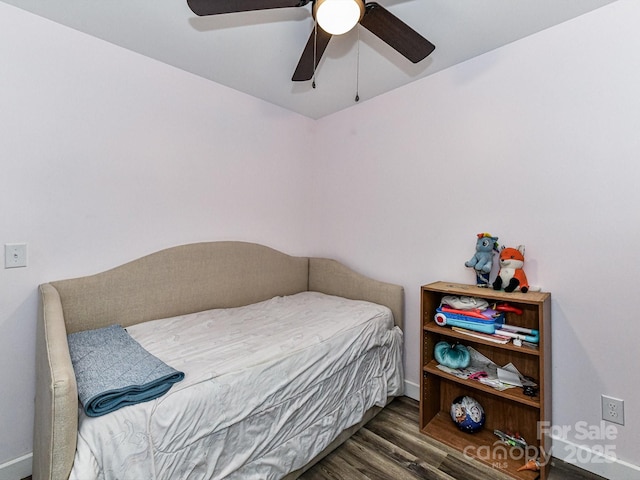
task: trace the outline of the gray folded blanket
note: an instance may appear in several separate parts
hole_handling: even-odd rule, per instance
[[[184,373],[172,368],[150,353],[135,340],[118,324],[103,328],[79,332],[68,335],[69,349],[76,377],[79,399],[87,415],[94,417],[109,413],[122,407],[152,400],[165,394],[174,384],[184,379]]]

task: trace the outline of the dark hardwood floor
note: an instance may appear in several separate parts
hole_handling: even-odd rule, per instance
[[[407,397],[401,397],[391,403],[362,429],[336,450],[300,477],[301,480],[501,480],[507,478],[498,471],[472,460],[467,459],[464,455],[420,433],[418,426],[418,402]],[[548,480],[603,480],[603,478],[554,458]]]
[[[461,454],[420,433],[418,427],[418,402],[407,397],[400,397],[391,403],[363,428],[341,446],[301,476],[299,480],[501,480],[507,478],[499,472],[472,460],[467,459]],[[607,480],[561,461],[554,458],[548,480]]]

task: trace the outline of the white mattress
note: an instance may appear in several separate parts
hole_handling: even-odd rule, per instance
[[[388,396],[402,394],[402,331],[394,326],[391,311],[384,306],[311,292],[306,292],[239,308],[215,310],[148,322],[127,328],[130,334],[153,354],[175,368],[185,372],[185,379],[160,398],[146,403],[126,407],[101,417],[89,418],[80,408],[78,443],[71,478],[79,480],[96,479],[142,480],[147,479],[278,479],[304,465],[327,446],[341,431],[360,421],[365,411],[374,405],[383,406]]]

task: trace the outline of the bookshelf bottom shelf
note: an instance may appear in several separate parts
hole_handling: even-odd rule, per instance
[[[518,472],[518,468],[522,467],[526,461],[524,450],[506,445],[489,429],[483,429],[478,432],[471,434],[460,431],[452,421],[448,412],[441,411],[422,429],[423,433],[450,447],[491,467],[515,479],[526,480],[535,480],[540,472],[527,470]]]

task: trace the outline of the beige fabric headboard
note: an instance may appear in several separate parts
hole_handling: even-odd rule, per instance
[[[33,464],[33,479],[66,480],[70,473],[76,448],[78,403],[76,384],[67,344],[67,334],[114,324],[128,326],[144,321],[211,309],[247,305],[281,295],[288,295],[310,290],[383,304],[391,308],[397,325],[402,326],[404,294],[402,287],[369,279],[332,260],[290,256],[265,246],[251,243],[229,241],[200,243],[174,247],[149,255],[102,273],[85,277],[48,283],[40,286],[40,310],[37,328],[36,377],[36,401]]]
[[[239,242],[211,242],[178,246],[157,252],[102,273],[77,279],[57,281],[50,284],[60,293],[68,333],[107,326],[116,323],[126,326],[149,320],[217,308],[235,307],[258,302],[275,296],[292,294],[308,290],[308,259],[304,257],[293,257],[261,245]]]

